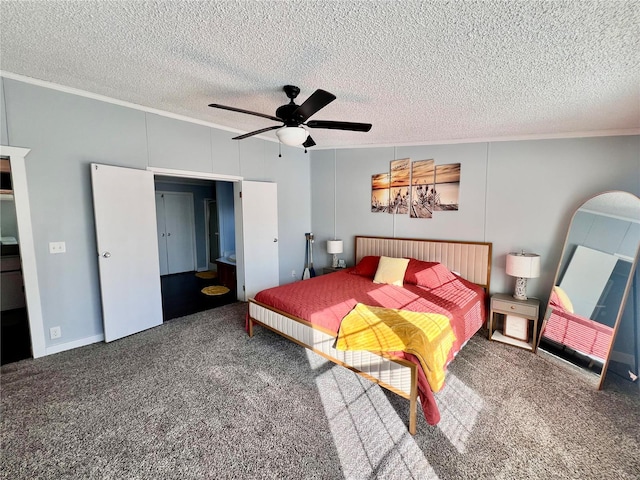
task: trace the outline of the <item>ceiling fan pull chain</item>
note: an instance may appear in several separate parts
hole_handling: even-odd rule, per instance
[[[282,143],[278,142],[279,150],[279,155],[278,155],[280,159],[282,157],[281,152],[281,144]]]

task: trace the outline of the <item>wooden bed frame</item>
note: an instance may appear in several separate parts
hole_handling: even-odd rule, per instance
[[[365,351],[339,351],[333,348],[335,333],[314,325],[297,317],[250,299],[248,329],[249,336],[253,336],[253,326],[257,324],[269,329],[339,365],[343,366],[395,393],[410,400],[409,431],[413,436],[416,432],[418,384],[417,366],[412,362],[385,354],[376,354]],[[489,293],[491,267],[492,243],[474,242],[359,236],[355,236],[355,259],[356,265],[364,256],[373,255],[414,258],[425,261],[440,262],[462,277],[483,287]]]

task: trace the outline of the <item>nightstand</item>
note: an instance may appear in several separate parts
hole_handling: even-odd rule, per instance
[[[537,336],[539,309],[539,300],[534,298],[529,298],[526,300],[517,300],[512,295],[506,294],[495,294],[491,297],[490,306],[490,310],[488,322],[489,339],[512,345],[535,352],[537,345]],[[505,328],[508,315],[511,322],[516,321],[518,322],[523,321],[529,334],[527,340],[515,338],[511,335],[505,334]],[[515,330],[519,330],[517,326]]]
[[[326,274],[335,272],[340,271],[345,269],[343,268],[335,267],[337,268],[329,267],[323,267],[323,274]]]

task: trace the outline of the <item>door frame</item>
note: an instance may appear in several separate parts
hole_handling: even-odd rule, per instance
[[[239,176],[219,174],[199,172],[183,170],[154,167],[147,167],[147,170],[153,172],[155,176],[165,176],[177,178],[188,178],[236,183],[243,182],[243,177]],[[238,243],[238,238],[236,233],[236,249],[239,248]],[[209,257],[208,247],[207,249],[207,257]],[[235,208],[239,208],[238,207],[234,201]],[[206,207],[205,209],[205,215],[206,213]]]
[[[9,157],[10,161],[19,239],[19,245],[27,309],[32,354],[35,359],[47,355],[41,299],[37,271],[35,244],[31,220],[31,213],[28,190],[25,159],[31,149],[0,145],[0,155]]]

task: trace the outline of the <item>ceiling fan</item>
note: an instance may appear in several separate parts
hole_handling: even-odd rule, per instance
[[[236,141],[269,131],[277,129],[276,134],[280,142],[286,145],[293,146],[302,145],[305,149],[314,146],[315,142],[304,127],[367,132],[371,129],[372,125],[367,123],[360,123],[324,120],[313,120],[307,121],[310,117],[336,99],[335,95],[319,88],[300,105],[295,104],[294,100],[301,91],[297,86],[287,85],[282,88],[290,102],[277,108],[274,116],[218,104],[209,104],[210,107],[258,116],[282,123],[283,124],[264,128],[232,138]]]

